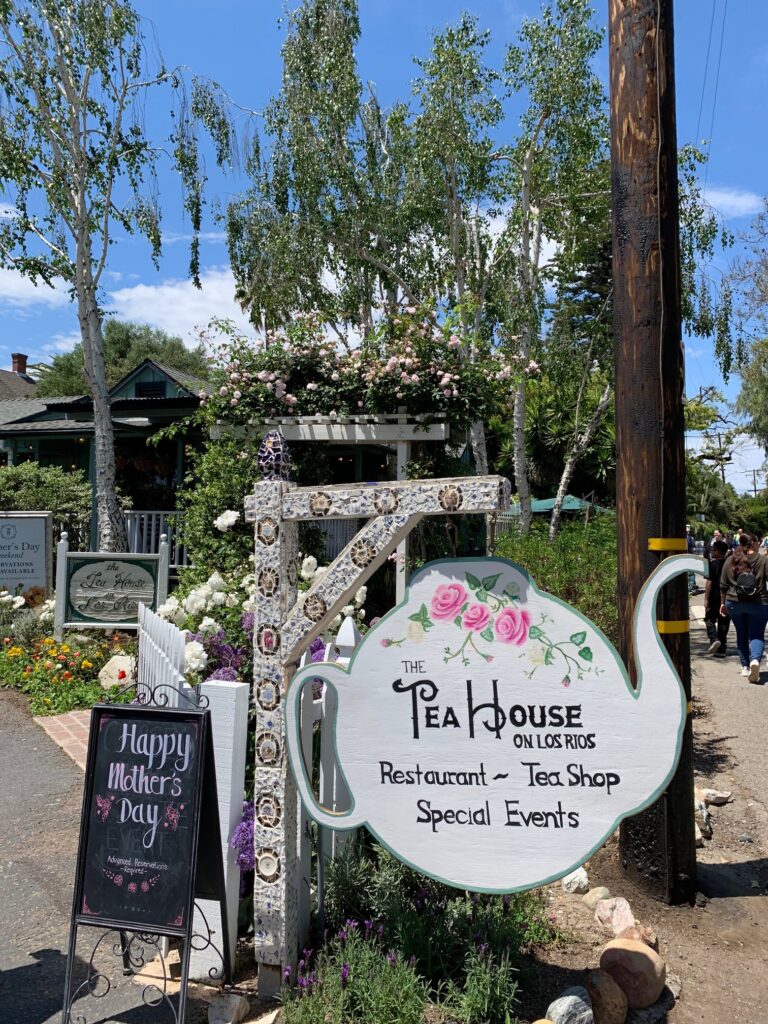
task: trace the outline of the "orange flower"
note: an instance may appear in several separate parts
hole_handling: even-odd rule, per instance
[[[67,660],[65,655],[59,654],[56,659],[60,662],[64,662]]]
[[[11,643],[11,639],[10,637],[6,637],[3,639],[3,643],[7,645]]]
[[[76,661],[71,661],[70,660],[69,665],[70,668],[74,668],[76,663],[74,662]]]
[[[44,662],[44,667],[48,670],[50,670],[53,666],[53,662],[49,661]]]
[[[68,680],[72,678],[73,677],[71,672],[67,671],[65,671],[62,675],[63,680]]]

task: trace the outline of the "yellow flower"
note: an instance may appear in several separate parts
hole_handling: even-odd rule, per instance
[[[51,637],[48,637],[43,640],[44,644],[50,645],[55,644],[55,639]]]
[[[93,668],[93,663],[88,660],[89,659],[84,659],[82,662],[81,667],[84,669],[89,669]]]
[[[65,644],[62,644],[60,648],[60,652],[63,653],[67,653],[71,650],[70,649],[69,645]]]
[[[13,646],[8,649],[6,653],[8,658],[13,658],[18,657],[24,654],[23,648],[19,646]]]

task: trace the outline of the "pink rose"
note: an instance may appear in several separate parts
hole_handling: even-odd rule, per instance
[[[462,626],[466,629],[479,632],[485,628],[490,619],[490,609],[485,605],[477,603],[472,603],[464,613],[462,620]]]
[[[437,620],[450,620],[456,618],[467,599],[467,592],[463,586],[457,583],[442,584],[437,587],[431,603],[431,613],[433,618]]]
[[[520,609],[510,607],[502,610],[495,619],[495,635],[502,643],[513,644],[521,647],[526,641],[530,625],[530,616],[528,612]]]

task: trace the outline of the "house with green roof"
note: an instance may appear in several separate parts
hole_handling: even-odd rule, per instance
[[[152,444],[147,443],[159,430],[192,414],[199,405],[199,392],[205,385],[204,381],[150,359],[146,359],[113,386],[110,392],[114,433],[118,485],[136,510],[175,509],[175,492],[184,475],[184,445],[200,441],[202,437],[186,435]],[[90,481],[95,481],[93,403],[90,395],[36,398],[33,379],[15,370],[21,364],[14,355],[14,371],[0,371],[0,463],[11,464],[32,460],[44,465],[57,465],[70,469],[82,469]]]

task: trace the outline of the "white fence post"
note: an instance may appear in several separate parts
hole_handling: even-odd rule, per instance
[[[69,549],[68,536],[67,532],[63,532],[57,547],[55,599],[54,624],[54,637],[58,643],[62,640],[65,619],[66,601],[67,554]]]
[[[201,949],[191,948],[190,978],[209,981],[221,975],[223,943],[228,940],[233,962],[236,945],[240,881],[240,871],[229,841],[242,816],[247,738],[248,705],[250,688],[247,684],[224,681],[203,683],[201,691],[208,698],[211,721],[224,869],[228,928],[228,936],[224,936],[218,902],[205,900],[196,901],[193,932],[207,938],[209,928],[212,945]]]

